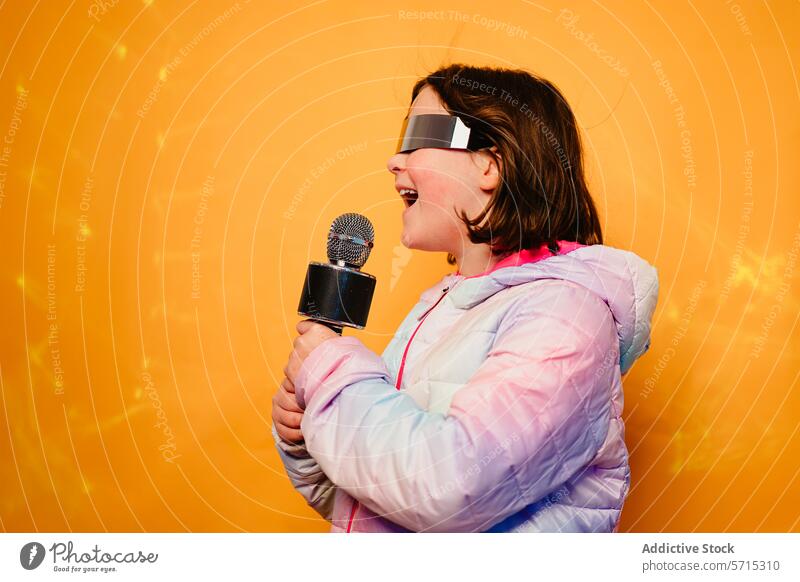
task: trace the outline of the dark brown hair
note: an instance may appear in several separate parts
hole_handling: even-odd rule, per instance
[[[472,242],[489,244],[494,255],[506,255],[523,249],[536,248],[545,243],[553,250],[557,249],[556,240],[573,241],[589,245],[603,243],[599,218],[585,180],[581,139],[573,112],[560,91],[550,82],[523,70],[471,66],[454,64],[442,68],[419,80],[412,90],[412,102],[426,85],[436,90],[448,112],[462,118],[467,126],[483,133],[496,148],[495,159],[499,158],[501,181],[483,212],[471,219],[462,211],[460,217]],[[455,265],[456,258],[448,252],[448,263]],[[486,224],[478,226],[487,217]]]

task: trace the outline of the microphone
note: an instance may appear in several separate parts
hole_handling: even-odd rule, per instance
[[[359,271],[368,258],[374,243],[374,227],[367,218],[357,213],[345,213],[336,218],[330,228],[327,241],[328,263],[313,262],[309,264],[298,308],[298,315],[304,316],[324,325],[341,335],[343,327],[365,328],[376,283],[375,276]]]

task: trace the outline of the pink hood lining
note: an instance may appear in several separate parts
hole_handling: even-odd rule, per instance
[[[506,257],[501,260],[489,269],[477,275],[469,276],[464,276],[460,275],[460,269],[456,271],[455,276],[463,277],[465,279],[470,279],[485,276],[501,268],[517,266],[538,261],[555,255],[551,252],[546,243],[543,243],[540,247],[521,250]],[[577,242],[557,240],[559,248],[558,255],[563,255],[586,245]]]

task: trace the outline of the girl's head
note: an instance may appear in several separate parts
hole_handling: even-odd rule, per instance
[[[585,181],[581,141],[575,118],[565,99],[552,83],[521,70],[451,65],[420,79],[413,88],[409,116],[434,113],[459,116],[467,126],[483,135],[492,147],[476,151],[433,148],[423,148],[393,155],[386,166],[395,176],[395,188],[416,190],[417,199],[405,197],[402,243],[409,248],[448,252],[448,262],[452,265],[467,245],[487,245],[492,255],[501,256],[561,240],[592,244],[603,243],[598,215]]]

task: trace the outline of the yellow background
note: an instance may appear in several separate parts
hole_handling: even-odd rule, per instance
[[[452,270],[442,254],[411,252],[399,245],[401,203],[386,169],[414,80],[443,64],[458,61],[526,68],[556,82],[572,105],[583,130],[591,182],[608,244],[634,251],[658,267],[661,283],[651,349],[625,378],[627,439],[632,461],[632,490],[623,512],[622,531],[799,531],[798,260],[800,229],[798,186],[798,4],[794,2],[587,2],[564,6],[553,2],[203,2],[26,2],[3,2],[0,11],[0,173],[1,277],[0,524],[5,531],[327,531],[327,526],[293,490],[283,472],[269,431],[271,402],[294,336],[295,312],[306,264],[324,258],[324,237],[333,217],[349,210],[365,214],[376,224],[376,247],[365,269],[379,278],[368,329],[355,335],[380,352],[421,291]]]

